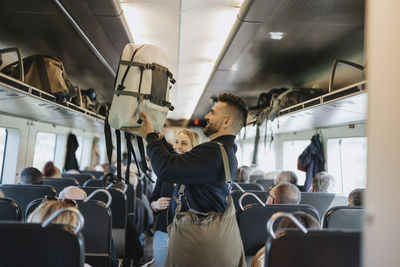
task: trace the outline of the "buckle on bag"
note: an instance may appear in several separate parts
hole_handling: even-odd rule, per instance
[[[230,194],[232,191],[232,181],[228,182],[229,181],[224,182],[227,184],[229,192]]]

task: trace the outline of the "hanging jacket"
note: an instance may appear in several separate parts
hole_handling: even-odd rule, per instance
[[[323,147],[318,134],[316,134],[311,138],[311,143],[302,153],[298,158],[298,169],[306,172],[306,179],[302,191],[307,192],[311,191],[312,180],[315,175],[320,172],[325,170],[325,163]]]
[[[79,146],[78,140],[74,134],[70,133],[68,136],[67,141],[67,150],[65,163],[64,167],[65,171],[67,171],[71,169],[79,170],[79,168],[75,153]]]

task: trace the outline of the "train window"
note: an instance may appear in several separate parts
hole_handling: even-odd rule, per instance
[[[38,132],[36,137],[35,150],[34,152],[33,167],[37,168],[41,171],[44,165],[47,161],[53,161],[54,159],[55,150],[56,142],[56,134],[51,133],[39,132]]]
[[[3,164],[5,151],[5,147],[7,135],[7,130],[4,128],[0,128],[0,177],[2,177],[3,168]]]
[[[341,192],[347,195],[349,193],[356,188],[365,188],[366,184],[367,142],[367,137],[359,137],[355,138],[348,138],[328,139],[327,146],[327,152],[328,172],[336,178],[332,189],[335,192]]]
[[[287,141],[283,142],[283,170],[288,171],[294,171],[296,174],[298,178],[298,183],[299,185],[303,185],[305,181],[305,172],[297,170],[297,165],[298,157],[310,143],[310,140],[294,140],[292,141]]]
[[[274,146],[268,142],[264,145],[264,142],[260,142],[258,147],[257,160],[258,162],[257,166],[261,169],[266,172],[275,171],[276,169],[276,160]]]

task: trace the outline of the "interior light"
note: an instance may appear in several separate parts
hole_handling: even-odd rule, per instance
[[[269,32],[270,36],[270,38],[274,40],[278,40],[282,39],[285,34],[282,32]]]

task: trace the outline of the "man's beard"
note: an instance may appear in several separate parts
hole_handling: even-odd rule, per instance
[[[208,137],[213,134],[218,132],[220,130],[221,126],[221,124],[217,122],[218,123],[212,124],[208,121],[207,124],[203,130],[204,135]]]

